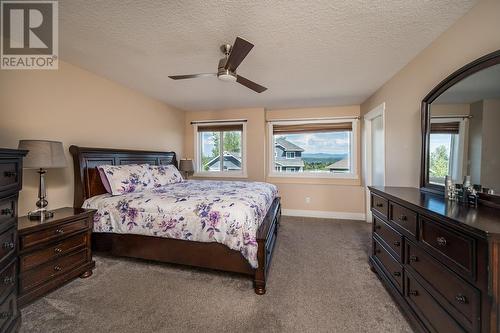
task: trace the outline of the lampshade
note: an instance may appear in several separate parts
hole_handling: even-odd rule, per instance
[[[23,166],[24,168],[33,169],[33,168],[37,169],[62,168],[66,167],[66,161],[64,153],[63,146],[61,142],[42,140],[19,140],[19,149],[28,150],[28,153],[24,159]]]
[[[187,172],[193,172],[194,170],[194,165],[192,160],[190,159],[182,159],[181,161],[180,159],[179,169],[180,171]]]

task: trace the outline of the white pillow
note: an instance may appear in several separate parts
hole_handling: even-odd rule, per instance
[[[135,192],[140,192],[146,189],[153,187],[153,179],[149,168],[149,164],[142,164],[140,165],[134,164],[122,165],[117,166],[109,165],[101,165],[97,167],[103,171],[108,181],[112,196],[113,195],[120,195]]]
[[[153,180],[153,187],[159,187],[167,185],[184,181],[184,180],[178,169],[173,165],[160,165],[159,166],[153,165],[150,166],[150,170]]]

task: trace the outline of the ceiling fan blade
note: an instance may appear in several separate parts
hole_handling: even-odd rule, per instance
[[[202,73],[198,74],[180,75],[176,75],[170,76],[168,77],[174,80],[189,79],[193,78],[210,77],[217,77],[217,74],[215,73]]]
[[[261,93],[268,89],[267,88],[256,83],[246,78],[239,75],[237,75],[237,82],[241,84],[250,89],[254,90],[255,92],[260,93]]]
[[[239,37],[237,37],[233,45],[229,56],[224,69],[234,72],[248,54],[254,45],[251,43]]]

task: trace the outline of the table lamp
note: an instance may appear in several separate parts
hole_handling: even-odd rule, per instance
[[[184,173],[184,178],[186,178],[187,180],[188,175],[192,174],[194,171],[194,164],[192,160],[190,159],[181,159],[180,162],[179,166],[179,170]]]
[[[48,204],[46,191],[45,180],[46,169],[59,168],[66,168],[66,161],[63,146],[61,142],[42,140],[19,140],[19,149],[28,150],[28,153],[24,159],[23,168],[28,169],[38,169],[39,177],[39,183],[38,200],[36,203],[37,209],[28,213],[28,217],[32,220],[41,220],[52,217],[54,216],[54,212],[47,209]]]

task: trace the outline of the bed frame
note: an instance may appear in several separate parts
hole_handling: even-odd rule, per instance
[[[130,234],[96,233],[92,234],[92,249],[98,252],[107,252],[116,256],[130,257],[219,270],[245,274],[253,277],[255,293],[262,295],[266,293],[266,281],[276,240],[281,214],[280,198],[276,198],[272,204],[257,232],[258,252],[258,269],[252,268],[246,259],[238,251],[232,250],[220,243],[209,243]],[[106,192],[100,178],[96,166],[106,164],[113,165],[136,164],[166,165],[171,164],[177,166],[176,152],[167,152],[124,150],[101,148],[85,148],[71,145],[70,150],[73,157],[74,165],[74,207],[81,207],[86,199]]]

